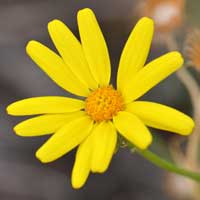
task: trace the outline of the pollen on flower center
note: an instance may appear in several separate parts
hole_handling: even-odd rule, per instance
[[[109,120],[113,118],[118,112],[123,110],[124,106],[124,104],[122,96],[120,92],[116,90],[111,86],[105,86],[107,87],[102,87],[97,89],[90,94],[87,98],[86,101],[86,105],[85,110],[86,112],[93,120],[98,121]]]

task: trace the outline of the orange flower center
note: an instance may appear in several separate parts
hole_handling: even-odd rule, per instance
[[[112,119],[118,112],[123,110],[124,108],[124,104],[122,96],[120,92],[116,90],[111,86],[105,86],[107,87],[103,87],[99,88],[91,93],[87,98],[86,101],[86,105],[85,110],[88,115],[94,120],[100,122],[98,121],[108,120]]]

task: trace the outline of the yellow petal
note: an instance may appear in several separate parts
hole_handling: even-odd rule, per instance
[[[64,61],[74,74],[91,89],[95,89],[99,86],[95,80],[92,75],[85,57],[83,51],[82,47],[80,43],[70,30],[68,28],[65,24],[58,20],[54,20],[48,24],[48,27],[49,33],[55,45],[58,50]]]
[[[133,76],[143,67],[145,63],[148,56],[149,50],[151,45],[153,34],[154,29],[153,22],[151,19],[144,17],[138,22],[133,30],[130,35],[126,43],[121,56],[119,66],[117,77],[117,86],[119,91],[123,90],[124,85],[128,85]]]
[[[116,130],[112,123],[110,122],[103,122],[96,126],[92,132],[93,138],[93,150],[91,168],[92,172],[97,172],[102,173],[106,171],[109,165],[113,155],[116,145],[117,139],[117,135]]]
[[[113,121],[115,126],[121,135],[123,136],[137,147],[141,149],[145,149],[151,144],[152,140],[152,136],[148,129],[140,119],[136,116],[130,113],[123,111],[125,112],[119,112],[118,115],[113,118]]]
[[[82,142],[78,148],[76,155],[75,163],[73,168],[72,175],[72,184],[73,188],[77,189],[82,187],[85,183],[89,175],[91,162],[92,148],[92,144],[91,135],[90,135]]]
[[[68,123],[84,115],[84,112],[80,111],[76,111],[78,112],[75,112],[67,114],[48,114],[32,118],[24,121],[20,123],[14,127],[14,131],[15,131],[17,135],[29,137],[32,136],[38,136],[50,134],[55,132],[63,126]]]
[[[138,72],[136,76],[135,76],[131,79],[129,84],[125,86],[122,92],[125,102],[128,103],[140,97],[157,84],[168,76],[179,68],[180,68],[183,63],[183,59],[180,53],[176,52],[171,52],[169,53],[164,55],[156,59],[148,64]]]
[[[84,116],[67,124],[57,131],[36,153],[36,157],[42,162],[45,163],[53,161],[57,159],[67,153],[81,143],[89,134],[93,126],[93,122],[91,120],[88,116]]]
[[[102,33],[95,16],[93,12],[89,9],[87,8],[78,12],[78,23],[80,35],[81,40],[84,52],[91,71],[95,79],[100,85],[101,86],[106,86],[109,84],[111,71],[110,66],[110,60],[108,51],[107,46]]]
[[[140,101],[137,101],[127,105],[127,111],[128,111],[136,115],[148,126],[160,129],[177,133],[181,135],[189,135],[192,131],[194,127],[194,121],[188,116],[174,109],[157,103]]]
[[[47,96],[45,97],[35,97],[22,100],[13,103],[7,107],[7,110],[8,114],[17,116],[24,115],[33,115],[40,114],[59,113],[64,113],[77,111],[83,108],[84,108],[85,104],[84,101],[79,100],[71,98],[55,96]]]
[[[57,84],[64,89],[74,94],[81,96],[86,96],[90,93],[88,87],[75,76],[70,69],[59,56],[52,51],[48,48],[40,43],[36,41],[30,41],[27,46],[26,50],[28,54],[37,65]]]

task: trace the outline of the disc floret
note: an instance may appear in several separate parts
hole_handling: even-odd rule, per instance
[[[118,112],[123,110],[124,108],[124,104],[122,96],[120,92],[116,90],[111,86],[106,86],[97,89],[90,94],[87,98],[86,101],[86,105],[85,109],[87,114],[95,121],[98,121],[111,120]]]

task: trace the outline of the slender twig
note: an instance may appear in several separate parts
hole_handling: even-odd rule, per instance
[[[200,138],[200,90],[199,86],[197,82],[190,73],[187,69],[186,67],[182,67],[182,69],[178,70],[176,74],[181,82],[183,83],[187,90],[190,96],[194,112],[195,128],[192,135],[189,137],[186,151],[187,163],[188,164],[190,164],[192,168],[197,168],[198,164],[198,153]],[[174,35],[169,35],[166,39],[166,44],[168,48],[170,51],[174,50],[178,50],[178,46],[176,41],[173,36]]]
[[[194,109],[194,113],[195,127],[193,133],[189,138],[188,141],[186,155],[188,164],[189,163],[191,163],[191,165],[195,168],[199,167],[198,166],[199,160],[198,155],[199,157],[199,150],[200,132],[200,104],[195,104]],[[197,98],[199,101],[200,103],[200,94]]]
[[[151,162],[155,165],[161,168],[169,171],[183,176],[188,177],[198,182],[200,182],[200,173],[193,172],[191,171],[177,166],[172,163],[165,160],[156,154],[148,150],[142,150],[133,148],[134,152],[136,150],[139,154]]]
[[[181,144],[184,138],[183,139],[182,137],[180,142],[180,138],[174,138],[174,137],[170,140],[169,145],[169,151],[173,161],[178,165],[180,165],[178,166],[182,165],[183,161],[185,160],[185,156],[183,152],[181,150]]]
[[[199,88],[198,84],[190,73],[187,69],[186,66],[183,66],[181,69],[176,72],[176,74],[181,82],[183,83],[187,90],[190,96],[192,103],[193,106],[196,105],[197,101],[197,98],[199,95],[200,88]],[[172,51],[177,50],[179,49],[176,41],[173,36],[174,35],[169,35],[169,36],[165,38],[166,45],[169,50]]]

